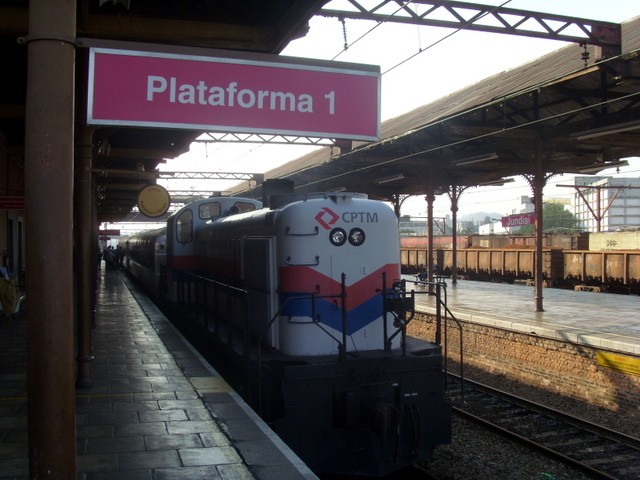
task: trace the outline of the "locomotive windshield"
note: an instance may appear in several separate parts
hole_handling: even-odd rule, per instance
[[[219,202],[210,202],[199,205],[198,210],[199,218],[203,220],[207,220],[221,216],[221,206]]]
[[[176,237],[177,241],[182,243],[186,243],[191,241],[193,237],[193,214],[190,210],[186,210],[176,219]]]
[[[244,202],[238,202],[234,203],[234,207],[236,207],[238,213],[243,213],[252,211],[256,210],[256,205],[252,203]]]

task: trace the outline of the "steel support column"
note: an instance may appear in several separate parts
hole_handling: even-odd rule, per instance
[[[94,231],[96,227],[92,212],[93,204],[92,175],[93,129],[89,127],[80,127],[78,131],[78,140],[76,144],[75,173],[76,188],[75,193],[76,250],[75,261],[76,280],[77,352],[77,376],[76,383],[79,388],[92,386],[91,371],[91,362],[93,358],[92,330],[95,299],[95,255],[93,244],[95,237]]]
[[[458,251],[457,244],[457,214],[459,207],[459,196],[461,191],[457,185],[453,184],[450,188],[449,195],[451,205],[450,209],[452,213],[452,264],[451,281],[452,285],[457,285],[457,255]]]
[[[427,201],[427,235],[428,239],[427,254],[427,263],[426,267],[428,272],[428,281],[433,283],[433,255],[434,251],[433,230],[433,207],[435,200],[435,193],[433,171],[429,166],[429,171],[427,176],[425,201]]]
[[[543,260],[543,190],[546,183],[546,179],[544,167],[544,161],[542,149],[542,142],[538,141],[536,149],[535,170],[531,183],[531,186],[534,199],[534,205],[536,218],[535,227],[535,272],[534,276],[535,280],[535,312],[544,312],[543,303],[543,283],[544,279]]]
[[[75,403],[72,257],[73,240],[72,235],[74,111],[74,83],[76,4],[75,0],[30,0],[29,6],[28,67],[25,132],[26,274],[27,297],[28,373],[29,474],[32,479],[72,479],[76,477]]]

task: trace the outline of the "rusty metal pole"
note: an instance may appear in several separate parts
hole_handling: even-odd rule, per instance
[[[542,143],[540,140],[537,145],[535,164],[535,173],[531,183],[533,194],[536,219],[535,228],[535,271],[534,275],[535,281],[535,312],[544,312],[543,303],[543,239],[543,189],[546,182],[542,149]]]
[[[601,188],[597,188],[596,191],[596,201],[597,209],[596,207],[597,214],[596,218],[597,224],[596,223],[598,233],[601,232],[601,224],[603,216],[602,214],[601,197]]]
[[[29,6],[28,63],[25,133],[26,273],[27,300],[29,476],[33,479],[72,479],[76,477],[76,459],[72,256],[73,240],[72,235],[74,111],[74,83],[76,4],[75,0],[30,0]]]
[[[426,187],[426,194],[425,199],[427,202],[427,234],[428,238],[427,251],[427,257],[428,281],[433,283],[433,255],[434,251],[433,228],[433,205],[435,201],[433,171],[429,168]]]
[[[453,184],[450,191],[450,197],[452,217],[452,266],[451,279],[452,285],[456,285],[458,277],[457,274],[457,255],[458,251],[457,244],[457,217],[459,198],[457,185]]]
[[[77,376],[76,385],[81,388],[92,387],[91,370],[91,362],[93,358],[92,330],[93,324],[93,314],[95,299],[95,269],[95,255],[93,247],[95,226],[92,213],[93,199],[91,166],[93,147],[93,128],[84,126],[79,128],[76,146],[75,171],[76,188],[75,195],[76,249],[75,262],[76,275],[77,333]]]

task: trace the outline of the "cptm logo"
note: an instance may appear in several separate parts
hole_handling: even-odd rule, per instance
[[[321,211],[314,217],[317,222],[325,229],[329,229],[338,221],[339,217],[337,214],[327,207],[323,207]]]

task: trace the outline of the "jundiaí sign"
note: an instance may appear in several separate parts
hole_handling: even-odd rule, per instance
[[[516,214],[504,217],[501,217],[501,221],[502,227],[507,228],[514,227],[518,227],[530,225],[535,225],[536,217],[535,213],[525,213],[523,214]]]
[[[189,54],[107,48],[91,48],[89,65],[88,124],[161,127],[245,133],[262,133],[362,140],[379,139],[380,67],[321,61],[312,61],[275,56],[228,57],[229,53],[204,50],[190,50]]]

